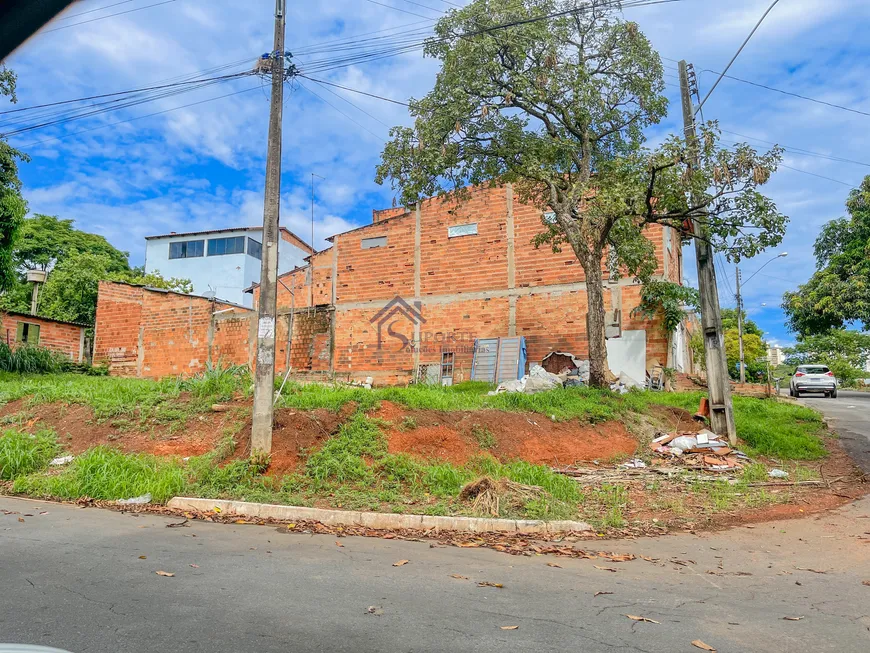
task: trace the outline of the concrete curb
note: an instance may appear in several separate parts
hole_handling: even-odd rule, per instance
[[[434,516],[333,510],[248,502],[182,497],[175,497],[168,502],[168,508],[206,512],[218,509],[223,513],[252,517],[271,518],[286,521],[315,521],[331,526],[358,526],[383,530],[403,529],[472,532],[543,533],[578,532],[595,530],[588,523],[573,521],[556,521],[522,520]]]

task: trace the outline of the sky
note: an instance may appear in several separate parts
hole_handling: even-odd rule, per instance
[[[131,265],[143,264],[145,235],[261,224],[269,101],[269,84],[258,77],[245,78],[81,120],[11,136],[8,140],[32,157],[19,171],[31,212],[74,219],[77,228],[103,235],[116,247],[130,252]],[[5,62],[19,77],[17,107],[0,100],[0,111],[174,82],[184,77],[215,76],[251,69],[259,55],[272,49],[274,0],[81,0],[37,33]],[[726,145],[743,140],[763,151],[773,142],[787,147],[783,165],[764,190],[791,220],[782,245],[740,265],[745,279],[782,251],[789,254],[770,263],[744,286],[744,306],[772,343],[791,344],[780,306],[783,292],[807,280],[815,268],[811,248],[822,224],[843,214],[846,195],[870,170],[870,117],[725,79],[704,106],[704,118],[720,121]],[[371,210],[391,206],[395,192],[374,182],[375,170],[390,126],[410,122],[405,107],[304,80],[285,89],[281,223],[308,241],[311,233],[310,183],[315,173],[315,246],[323,249],[326,237],[371,221]],[[735,77],[870,113],[867,30],[870,26],[870,4],[863,0],[781,0],[728,73]],[[694,65],[704,94],[722,70],[771,0],[682,0],[666,4],[624,10],[625,17],[638,23],[663,58],[670,108],[668,117],[648,135],[653,143],[682,126],[675,60],[685,59]],[[331,41],[387,30],[385,36],[429,28],[441,13],[467,0],[336,0],[326,3],[288,1],[286,46],[301,69],[321,58],[338,56]],[[396,100],[423,96],[432,86],[438,66],[419,50],[322,73],[318,78]],[[718,260],[720,304],[734,307],[734,266]],[[686,248],[686,281],[696,283],[690,248]],[[0,132],[9,131],[12,114],[0,117]],[[790,150],[812,151],[815,157]]]

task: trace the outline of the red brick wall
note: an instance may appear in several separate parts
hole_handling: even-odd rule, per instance
[[[0,313],[0,324],[3,339],[10,347],[15,348],[24,343],[16,343],[18,324],[23,322],[40,325],[38,345],[63,354],[67,356],[72,360],[78,362],[82,354],[81,350],[82,336],[85,327],[69,324],[56,322],[36,317],[15,315],[6,313]]]
[[[414,241],[415,217],[412,213],[337,236],[334,240],[333,248],[337,248],[338,256],[336,295],[338,303],[362,301],[403,296],[414,296]],[[319,257],[327,260],[315,262],[315,280],[331,273],[333,251],[329,250]],[[362,239],[387,236],[387,246],[368,249],[362,249]],[[331,297],[324,293],[325,302],[314,303],[330,303]]]

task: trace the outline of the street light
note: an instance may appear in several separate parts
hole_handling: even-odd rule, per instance
[[[740,268],[736,267],[736,293],[738,326],[739,350],[740,384],[745,383],[745,367],[744,352],[743,329],[741,283]],[[766,262],[751,275],[744,283],[747,283],[766,266],[773,261],[787,256],[788,252],[782,252]]]

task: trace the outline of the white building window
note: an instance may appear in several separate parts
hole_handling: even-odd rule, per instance
[[[204,240],[192,240],[188,241],[171,242],[169,245],[169,259],[189,258],[198,257],[202,257],[204,253]]]
[[[383,247],[387,245],[387,236],[381,236],[379,237],[365,238],[361,240],[361,249],[369,249]]]
[[[478,223],[469,223],[467,224],[448,226],[448,238],[451,238],[478,234]]]
[[[236,237],[209,239],[207,256],[226,255],[244,253],[245,249],[245,236]]]

